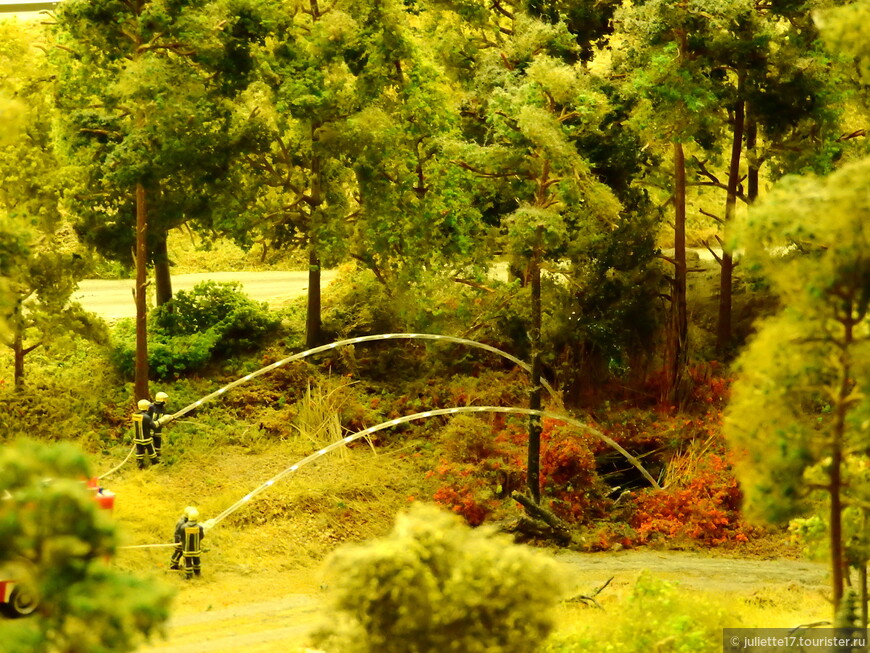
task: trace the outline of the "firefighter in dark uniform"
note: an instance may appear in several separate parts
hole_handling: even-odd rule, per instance
[[[198,524],[199,515],[198,510],[194,507],[188,507],[185,511],[187,522],[183,529],[183,554],[185,565],[185,578],[189,579],[195,576],[200,576],[201,570],[200,558],[201,552],[201,542],[204,536],[204,531],[202,526]]]
[[[158,461],[161,457],[162,441],[162,426],[159,421],[166,415],[166,402],[169,396],[164,392],[158,392],[155,396],[155,401],[151,403],[148,411],[153,423],[152,432],[152,436],[154,448]]]
[[[135,455],[139,469],[143,469],[145,465],[144,459],[147,454],[151,464],[156,464],[158,460],[154,447],[152,435],[153,427],[154,423],[149,414],[151,403],[148,399],[140,399],[137,404],[139,412],[135,413],[132,418],[134,426],[134,434],[133,439],[136,449]]]
[[[196,510],[192,508],[187,508],[178,521],[175,526],[174,536],[175,548],[172,555],[170,563],[170,570],[181,570],[181,561],[183,554],[184,529],[188,522],[188,510]]]

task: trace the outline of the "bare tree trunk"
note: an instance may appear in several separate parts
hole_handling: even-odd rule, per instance
[[[24,364],[25,354],[23,342],[23,337],[21,333],[16,330],[13,341],[12,346],[14,357],[14,389],[18,391],[22,390],[24,386],[24,375],[25,371]]]
[[[735,106],[731,156],[728,179],[722,243],[722,255],[720,263],[720,289],[716,349],[720,356],[725,356],[731,343],[732,325],[733,254],[728,239],[728,229],[735,215],[737,187],[739,183],[745,116],[745,105],[743,99],[738,99]],[[742,93],[743,82],[742,77],[738,84],[738,94]]]
[[[168,234],[164,231],[157,234],[155,242],[154,260],[155,272],[155,281],[156,305],[161,306],[172,299],[172,287],[170,265],[167,240]]]
[[[860,586],[859,593],[861,597],[861,628],[867,628],[867,561],[862,559],[861,565],[858,569],[858,582]]]
[[[146,301],[147,279],[147,252],[146,248],[147,228],[146,195],[143,185],[139,183],[136,187],[136,284],[135,288],[136,322],[135,381],[134,385],[135,399],[149,398],[147,334],[147,305]]]
[[[313,246],[309,251],[309,264],[306,321],[306,347],[310,349],[320,345],[322,328],[321,315],[321,272],[320,261]]]
[[[752,106],[747,103],[746,108],[745,128],[747,160],[747,200],[750,205],[757,199],[759,186],[759,171],[760,165],[757,159],[757,125],[752,113]]]
[[[663,399],[671,406],[678,406],[681,402],[680,392],[687,353],[688,329],[686,289],[687,282],[686,247],[686,176],[684,152],[681,143],[673,143],[674,166],[674,202],[675,206],[674,267],[674,275],[666,339],[665,372],[665,395]]]
[[[541,365],[540,358],[541,336],[541,276],[539,247],[537,245],[532,259],[531,274],[531,304],[532,314],[531,345],[532,366],[529,408],[533,410],[541,410]],[[529,415],[528,453],[527,464],[527,483],[532,499],[536,504],[540,504],[540,449],[541,421],[539,415]],[[542,228],[538,227],[539,242]]]
[[[851,348],[854,343],[854,326],[859,320],[855,320],[853,304],[848,301],[846,309],[839,319],[844,331],[843,338],[839,344],[838,369],[839,375],[837,395],[834,399],[834,421],[831,442],[831,457],[829,477],[830,508],[829,515],[832,585],[834,616],[838,613],[842,602],[846,575],[842,520],[843,503],[842,498],[842,479],[843,449],[847,427],[846,422],[852,388],[852,376],[850,358]]]

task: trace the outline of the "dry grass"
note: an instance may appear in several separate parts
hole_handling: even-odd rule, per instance
[[[425,474],[412,457],[402,458],[393,453],[375,453],[367,446],[355,446],[342,458],[329,455],[270,487],[209,532],[204,542],[203,579],[189,583],[166,568],[171,549],[122,549],[116,559],[117,566],[173,586],[177,591],[172,612],[179,617],[281,599],[303,593],[326,605],[322,584],[326,579],[322,564],[330,552],[345,542],[360,542],[388,534],[396,514],[408,505],[409,495],[429,496],[421,484]],[[166,467],[140,471],[128,466],[103,483],[117,493],[115,515],[127,544],[170,543],[175,521],[187,504],[198,505],[204,520],[216,515],[249,492],[312,451],[312,443],[302,437],[271,443],[255,455],[238,446],[203,452]],[[761,627],[793,626],[828,614],[829,607],[822,597],[798,585],[714,594],[686,589],[686,595],[710,603],[720,602],[737,623]],[[622,573],[598,598],[605,612],[576,603],[564,603],[557,610],[559,634],[594,632],[605,620],[616,619],[637,578]],[[600,581],[600,570],[578,575],[578,591],[591,591]],[[237,619],[240,628],[256,628],[257,615]],[[271,648],[265,643],[251,650],[302,650],[293,648]],[[686,471],[696,453],[686,453]]]
[[[279,481],[209,531],[204,542],[203,582],[190,585],[167,569],[171,548],[121,549],[115,561],[122,568],[175,585],[181,591],[175,605],[180,609],[202,609],[205,595],[221,596],[223,601],[264,600],[317,587],[317,570],[326,556],[343,542],[361,541],[386,534],[392,526],[395,514],[407,505],[409,494],[420,494],[419,481],[424,476],[413,464],[388,453],[375,455],[366,447],[348,449],[345,457],[328,456]],[[174,465],[140,471],[130,464],[102,483],[117,494],[114,515],[122,530],[122,545],[171,544],[175,522],[188,504],[198,506],[203,521],[213,517],[271,478],[311,452],[312,447],[301,439],[273,445],[255,456],[236,446],[189,458]],[[108,467],[97,462],[96,468]]]
[[[298,403],[295,419],[291,426],[317,449],[321,449],[342,439],[350,432],[342,426],[340,416],[357,401],[350,391],[351,382],[344,377],[334,380],[330,380],[312,387],[311,382],[308,382],[305,395]],[[348,450],[344,447],[339,447],[335,453],[341,460],[348,460]],[[370,438],[364,439],[372,446]]]
[[[712,434],[704,439],[695,439],[684,449],[676,453],[668,462],[665,476],[663,480],[663,487],[683,487],[691,483],[692,479],[697,476],[697,470],[706,455],[710,453],[716,445],[717,436]]]

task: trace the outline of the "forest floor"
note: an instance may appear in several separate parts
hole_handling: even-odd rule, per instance
[[[591,594],[611,578],[611,584],[596,598],[604,610],[614,606],[630,591],[640,573],[647,571],[657,577],[677,583],[685,592],[705,598],[727,594],[729,601],[752,613],[759,627],[791,627],[828,618],[829,607],[823,598],[826,570],[821,564],[788,559],[748,559],[720,556],[713,552],[637,550],[588,554],[565,551],[554,554],[578,594]],[[320,586],[320,571],[315,568],[253,577],[235,577],[206,573],[203,578],[186,583],[178,598],[178,608],[169,624],[168,638],[139,649],[152,653],[228,653],[244,650],[248,653],[279,651],[304,651],[309,644],[309,635],[324,619],[328,619],[328,589]],[[595,608],[575,603],[564,603],[560,616],[576,625],[577,620],[600,618]]]
[[[330,616],[330,580],[326,563],[330,552],[347,543],[358,543],[388,534],[395,514],[408,504],[410,496],[427,497],[416,462],[388,450],[376,455],[362,446],[345,456],[333,455],[273,486],[206,534],[202,577],[188,581],[168,568],[169,548],[121,549],[116,564],[177,589],[165,639],[157,638],[139,650],[154,653],[300,652],[311,646],[310,634]],[[643,572],[675,584],[686,594],[704,602],[721,601],[739,625],[749,623],[757,627],[789,627],[829,619],[830,608],[825,598],[827,567],[800,559],[797,550],[782,536],[768,536],[728,550],[712,549],[673,550],[644,548],[596,553],[549,549],[564,569],[571,595],[590,594],[613,578],[597,598],[605,613],[616,614]],[[127,466],[104,481],[117,495],[115,518],[121,526],[125,545],[170,542],[173,523],[187,501],[198,504],[206,520],[294,461],[306,447],[306,443],[282,442],[253,451],[238,447],[187,455],[173,465],[140,471]],[[558,609],[559,624],[572,628],[601,619],[601,611],[582,603],[564,602]]]

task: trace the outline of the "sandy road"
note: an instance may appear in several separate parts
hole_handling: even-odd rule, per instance
[[[782,597],[824,592],[827,587],[827,570],[824,564],[786,559],[751,559],[712,557],[699,553],[638,549],[613,553],[585,554],[567,551],[557,553],[554,557],[563,568],[573,593],[589,593],[613,577],[612,588],[632,587],[641,571],[648,570],[657,577],[676,583],[687,589],[744,597],[761,589]],[[322,620],[326,594],[312,592],[310,587],[300,587],[304,593],[292,593],[278,599],[249,602],[213,610],[210,602],[204,609],[175,617],[170,621],[167,640],[139,649],[146,653],[295,653],[307,650],[308,636]]]
[[[244,292],[257,301],[266,301],[273,308],[281,306],[306,292],[308,285],[308,271],[272,271],[250,272],[220,272],[177,275],[172,277],[173,291],[192,289],[198,283],[208,280],[223,282],[237,281],[241,284]],[[135,306],[133,296],[134,280],[82,280],[79,285],[79,290],[73,295],[72,300],[80,302],[84,308],[108,320],[135,316]],[[324,270],[322,274],[322,286],[326,286],[334,279],[336,272],[332,270]]]
[[[302,650],[308,634],[320,620],[319,612],[320,598],[309,594],[292,594],[280,599],[249,603],[212,611],[184,615],[170,619],[168,640],[138,649],[147,653],[236,653],[242,651],[246,653],[264,653],[270,651],[292,652]]]

